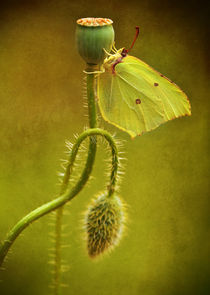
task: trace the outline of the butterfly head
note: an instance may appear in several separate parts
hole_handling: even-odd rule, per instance
[[[124,48],[122,48],[121,56],[124,57],[126,57],[128,53],[128,50]]]

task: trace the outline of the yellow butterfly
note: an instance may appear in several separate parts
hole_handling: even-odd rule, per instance
[[[129,51],[124,48],[117,50],[113,47],[114,54],[106,53],[108,55],[103,64],[104,73],[98,75],[97,92],[98,90],[99,107],[102,115],[105,120],[119,128],[129,133],[133,137],[152,130],[156,128],[161,124],[172,119],[187,115],[191,115],[191,107],[188,99],[185,93],[172,81],[139,59],[127,54],[133,46],[139,33],[139,28],[136,26],[136,35]]]

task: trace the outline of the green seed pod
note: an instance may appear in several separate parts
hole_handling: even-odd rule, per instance
[[[94,258],[106,251],[112,249],[119,241],[122,235],[124,225],[125,217],[125,209],[123,204],[119,197],[114,194],[109,198],[106,193],[100,195],[95,199],[94,199],[86,214],[85,221],[85,228],[87,240],[87,245],[88,253],[91,258]]]
[[[109,19],[105,18],[83,18],[78,20],[77,19],[76,37],[76,41],[79,53],[81,57],[85,60],[87,64],[99,65],[102,64],[105,57],[105,53],[103,49],[110,52],[112,46],[114,41],[114,30],[112,25],[113,21]]]

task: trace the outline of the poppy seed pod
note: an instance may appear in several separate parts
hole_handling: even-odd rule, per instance
[[[105,57],[105,53],[103,49],[110,52],[114,41],[114,30],[112,25],[113,21],[109,19],[105,18],[84,18],[77,20],[76,37],[76,41],[78,50],[81,57],[85,60],[87,64],[99,65],[102,64]]]
[[[87,241],[87,245],[88,253],[91,258],[94,258],[107,251],[112,249],[119,242],[122,235],[125,219],[125,207],[123,203],[119,197],[115,195],[115,194],[109,197],[106,193],[99,195],[92,203],[89,207],[86,214],[85,219],[85,228]]]

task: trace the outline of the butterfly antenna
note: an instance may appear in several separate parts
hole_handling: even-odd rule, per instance
[[[137,38],[138,38],[139,32],[139,28],[140,27],[136,26],[136,33],[133,41],[131,45],[131,47],[126,51],[128,52],[132,49],[135,43]]]

